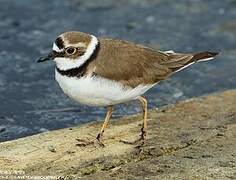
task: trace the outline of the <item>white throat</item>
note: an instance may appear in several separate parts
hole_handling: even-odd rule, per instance
[[[61,58],[63,57],[57,58],[54,59],[54,60],[56,63],[57,68],[59,68],[61,70],[67,70],[80,67],[83,64],[91,57],[95,50],[98,43],[98,39],[95,36],[91,35],[91,40],[86,50],[85,54],[74,60],[66,58]],[[58,51],[58,49],[54,44],[53,49],[53,50]]]

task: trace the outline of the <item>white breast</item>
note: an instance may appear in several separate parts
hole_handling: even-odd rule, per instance
[[[83,104],[91,105],[96,106],[101,106],[112,105],[136,99],[141,95],[143,94],[154,85],[140,85],[135,88],[125,87],[120,83],[100,77],[94,76],[93,77],[89,76],[79,78],[63,76],[56,71],[55,70],[55,75],[56,79],[63,91],[67,95],[74,100]]]

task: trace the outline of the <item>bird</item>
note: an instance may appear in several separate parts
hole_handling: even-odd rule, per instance
[[[104,147],[103,138],[104,132],[107,127],[115,105],[134,100],[139,100],[142,110],[142,119],[141,136],[133,142],[143,141],[144,143],[147,138],[147,124],[148,102],[144,95],[146,92],[161,81],[165,80],[172,75],[197,62],[211,60],[219,53],[215,52],[206,51],[194,53],[177,53],[172,50],[168,51],[160,51],[146,46],[123,40],[101,37],[99,38],[90,34],[78,31],[69,31],[63,33],[57,37],[49,54],[43,57],[39,58],[37,62],[44,62],[50,60],[55,62],[55,78],[63,92],[70,98],[79,103],[91,106],[102,106],[107,107],[106,116],[100,131],[94,140]],[[85,140],[77,139],[79,140],[85,143]],[[86,142],[86,145],[90,143]]]

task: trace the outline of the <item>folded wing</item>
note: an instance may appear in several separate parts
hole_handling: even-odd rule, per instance
[[[214,57],[217,53],[208,52],[204,52],[193,54],[185,54],[175,53],[171,51],[169,52],[165,52],[157,51],[147,47],[145,47],[128,42],[119,40],[101,39],[100,44],[101,48],[100,49],[99,55],[94,63],[95,68],[94,73],[106,78],[114,80],[121,82],[126,85],[132,87],[136,87],[141,84],[154,84],[169,77],[172,74],[198,61]]]

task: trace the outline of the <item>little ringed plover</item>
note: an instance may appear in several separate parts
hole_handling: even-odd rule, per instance
[[[58,36],[53,44],[52,51],[45,57],[40,58],[37,62],[43,62],[48,60],[52,60],[56,63],[55,74],[56,80],[64,93],[74,100],[83,104],[94,106],[108,106],[104,123],[97,137],[98,142],[102,145],[102,136],[112,114],[114,105],[133,100],[139,100],[141,104],[143,112],[143,121],[141,131],[141,137],[137,140],[145,140],[147,127],[147,101],[142,95],[159,82],[166,79],[173,74],[197,62],[213,59],[218,53],[214,52],[184,53],[176,53],[173,51],[161,51],[129,42],[115,39],[103,38],[98,38],[92,35],[80,32],[73,31],[71,32],[66,32]]]

